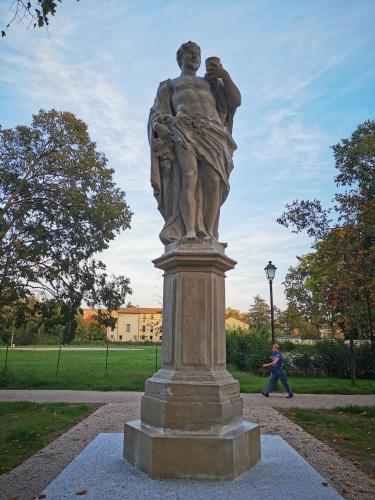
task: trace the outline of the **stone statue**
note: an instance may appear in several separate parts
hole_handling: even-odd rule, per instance
[[[200,49],[198,45],[190,41],[181,45],[177,53],[177,61],[182,73],[179,77],[161,82],[149,117],[148,132],[151,151],[151,181],[161,214],[165,220],[165,224],[160,234],[161,241],[165,244],[182,239],[194,240],[199,239],[218,239],[218,227],[220,208],[229,193],[229,176],[233,167],[232,158],[236,145],[231,135],[234,114],[241,101],[241,94],[216,56],[206,59],[206,73],[204,78],[196,76],[201,60]]]

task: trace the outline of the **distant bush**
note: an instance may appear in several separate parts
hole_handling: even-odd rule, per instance
[[[270,358],[271,352],[271,342],[268,337],[268,332],[265,330],[255,330],[249,329],[247,332],[240,329],[227,331],[227,360],[239,369],[249,371],[256,373],[259,369],[261,364],[265,362]]]
[[[292,352],[293,351],[297,349],[298,349],[298,345],[295,343],[289,340],[279,340],[278,343],[279,344],[282,351]]]
[[[343,341],[330,339],[317,341],[313,348],[313,354],[315,357],[315,364],[321,368],[327,375],[344,378],[350,376],[350,353],[349,346],[344,343]]]
[[[357,345],[355,350],[356,364],[356,369],[357,377],[362,378],[371,379],[375,379],[375,362],[372,353],[371,346],[368,342]]]
[[[328,339],[322,339],[312,345],[296,344],[287,341],[280,342],[281,350],[286,360],[285,369],[290,375],[305,376],[328,376],[346,378],[350,378],[350,350],[348,344],[340,340]],[[271,355],[271,342],[267,331],[255,331],[250,329],[249,331],[236,330],[227,332],[227,361],[232,364],[238,369],[256,373],[262,363],[268,362]],[[356,374],[357,378],[375,379],[375,366],[369,342],[365,342],[355,346]]]

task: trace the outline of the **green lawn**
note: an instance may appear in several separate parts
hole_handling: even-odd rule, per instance
[[[289,377],[289,383],[295,393],[304,394],[375,394],[375,381],[371,380],[357,379],[355,387],[350,380],[344,379],[325,377]],[[230,369],[233,376],[240,381],[241,392],[247,393],[260,392],[265,386],[269,377],[259,377],[248,373]],[[280,392],[286,392],[280,382],[279,382]]]
[[[9,350],[8,357],[7,370],[3,370],[5,359],[5,350],[0,349],[0,388],[23,389],[59,389],[118,390],[143,391],[145,381],[155,371],[156,351],[155,346],[141,346],[131,350],[117,349],[109,352],[108,359],[108,369],[106,373],[106,351],[85,350],[81,351],[62,351],[58,373],[56,376],[56,368],[59,351]],[[375,393],[375,381],[359,380],[354,388],[349,380],[329,378],[310,378],[294,377],[289,380],[296,393],[359,394]],[[240,381],[242,392],[260,392],[266,383],[266,378],[235,370],[229,367],[230,372]],[[158,369],[160,366],[161,348],[157,347]]]
[[[371,476],[375,476],[375,406],[367,407],[350,406],[348,407],[339,407],[331,410],[277,409],[283,414],[294,421],[308,432],[332,448],[339,454],[347,458],[364,471]]]
[[[54,403],[50,404],[43,404],[20,402],[0,402],[0,474],[7,472],[35,453],[68,429],[94,411],[100,405]]]

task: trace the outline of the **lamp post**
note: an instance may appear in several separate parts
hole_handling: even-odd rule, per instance
[[[273,265],[271,261],[269,261],[268,265],[264,268],[267,278],[269,282],[270,290],[270,296],[271,318],[271,326],[272,344],[276,343],[275,342],[274,321],[274,317],[273,298],[273,294],[272,283],[275,276],[275,273],[277,268]]]

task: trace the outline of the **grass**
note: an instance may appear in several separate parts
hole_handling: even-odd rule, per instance
[[[144,391],[144,381],[150,377],[155,370],[156,364],[156,346],[134,346],[134,350],[117,349],[109,352],[108,357],[108,369],[106,373],[106,351],[85,350],[81,351],[62,351],[58,374],[56,375],[58,351],[37,350],[9,350],[8,357],[7,370],[3,369],[5,361],[5,350],[0,349],[0,388],[17,389],[49,389],[100,390],[106,391],[115,390]],[[352,386],[350,380],[330,378],[313,378],[293,377],[290,381],[292,387],[296,393],[355,394],[364,394],[375,393],[375,381],[367,380],[358,380],[356,386]],[[231,372],[240,382],[242,392],[260,392],[266,384],[266,378],[239,371],[229,367]],[[161,349],[157,346],[157,367],[160,369]]]
[[[349,394],[347,395],[375,394],[375,380],[357,379],[355,387],[350,380],[330,377],[289,377],[289,383],[293,390],[297,394]],[[246,393],[259,392],[264,388],[267,382],[268,378],[264,376],[262,377],[253,375],[246,372],[236,370],[229,368],[232,374],[235,378],[239,380],[242,392]],[[280,382],[279,382],[281,392],[286,392]]]
[[[48,404],[42,404],[22,402],[0,402],[0,474],[4,473],[10,470],[38,451],[61,434],[95,410],[99,405],[54,403]]]
[[[108,369],[106,373],[106,351],[85,350],[81,351],[62,351],[57,375],[56,371],[58,356],[58,351],[35,350],[9,350],[7,369],[0,372],[0,387],[14,389],[56,389],[119,390],[143,391],[145,380],[150,377],[155,370],[156,364],[156,346],[142,346],[142,350],[123,350],[117,349],[108,353]],[[0,367],[4,367],[5,352],[0,350]],[[160,367],[160,347],[158,347],[158,367]]]
[[[346,407],[339,407],[329,410],[281,409],[277,409],[279,411],[302,427],[309,433],[332,448],[339,454],[350,460],[359,468],[372,477],[375,477],[375,406],[368,407],[352,406]]]

